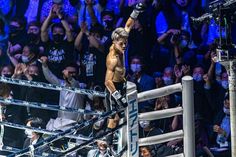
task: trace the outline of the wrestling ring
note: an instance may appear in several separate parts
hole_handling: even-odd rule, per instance
[[[17,156],[17,157],[26,155],[35,156],[34,151],[57,140],[65,137],[70,139],[81,140],[83,143],[73,143],[66,149],[57,156],[69,156],[75,152],[93,143],[97,140],[102,138],[117,131],[119,132],[119,137],[117,142],[118,148],[116,154],[121,157],[139,157],[139,146],[143,146],[156,144],[183,138],[184,150],[182,154],[172,155],[172,157],[181,157],[179,156],[191,157],[195,156],[194,120],[193,97],[193,79],[189,76],[182,77],[182,83],[180,83],[140,93],[137,93],[136,85],[131,82],[127,82],[127,97],[128,107],[118,112],[123,112],[125,112],[126,118],[121,118],[119,125],[115,129],[107,131],[98,136],[90,138],[76,136],[75,132],[79,129],[93,124],[118,113],[113,111],[103,113],[90,111],[91,110],[81,109],[76,110],[63,107],[56,107],[53,105],[25,101],[13,99],[5,99],[0,97],[0,103],[41,109],[55,111],[62,111],[92,115],[96,115],[96,117],[82,123],[78,123],[62,131],[49,131],[45,129],[31,127],[3,121],[0,121],[1,128],[0,141],[0,149],[2,153],[7,152],[5,156],[12,157]],[[166,118],[175,116],[176,115],[183,115],[183,129],[165,134],[139,139],[138,126],[139,128],[139,120],[153,120]],[[3,142],[4,126],[10,127],[23,130],[27,129],[36,132],[48,135],[45,139],[39,142],[21,150],[7,146],[5,146]],[[182,107],[178,107],[164,110],[144,113],[138,113],[138,102],[140,102],[153,99],[181,91],[182,91]],[[85,95],[90,95],[101,97],[105,97],[107,93],[91,90],[83,89],[59,86],[57,85],[43,83],[9,78],[4,77],[0,77],[0,82],[24,86],[40,88],[60,91],[63,90]],[[43,156],[50,156],[50,154],[43,154]]]

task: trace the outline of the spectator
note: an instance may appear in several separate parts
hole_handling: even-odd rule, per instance
[[[29,43],[34,44],[38,46],[40,51],[40,55],[42,55],[44,52],[44,46],[41,40],[40,35],[41,24],[37,21],[33,21],[29,23],[27,27],[27,39],[25,41],[24,45],[28,44]]]
[[[20,54],[12,56],[8,50],[8,55],[10,59],[12,64],[15,66],[19,63],[23,63],[27,65],[34,65],[38,64],[38,62],[39,48],[37,45],[32,44],[28,44],[23,47],[23,51],[22,54]],[[9,45],[9,49],[8,49],[9,51],[12,47],[13,46]]]
[[[25,27],[25,22],[24,20],[17,17],[15,17],[11,19],[9,26],[10,30],[9,37],[9,41],[11,44],[12,45],[9,51],[9,52],[11,55],[20,54],[23,47],[23,44],[24,38],[21,37],[26,36]]]
[[[213,145],[214,146],[216,146],[217,147],[212,149],[213,151],[214,156],[218,157],[225,156],[230,157],[230,136],[231,131],[230,130],[230,107],[229,96],[228,92],[225,96],[224,104],[223,109],[218,114],[216,119],[214,123],[213,130],[214,134],[212,138],[214,140]],[[227,148],[223,150],[225,151],[216,151],[220,148]]]
[[[53,84],[70,87],[79,87],[79,83],[76,79],[77,73],[76,66],[74,65],[69,65],[62,71],[64,80],[62,80],[58,78],[50,71],[48,66],[47,65],[47,58],[45,57],[41,57],[43,73],[47,81]],[[72,92],[62,90],[61,92],[60,90],[60,95],[59,106],[64,108],[79,109],[83,109],[84,107],[84,103],[83,96],[79,94]],[[51,119],[47,125],[47,128],[50,130],[59,129],[57,130],[64,129],[66,128],[62,126],[64,125],[59,121],[64,120],[67,124],[67,122],[72,123],[81,122],[82,120],[82,115],[78,113],[73,113],[61,111],[59,112],[58,113],[58,118],[55,120]],[[56,127],[56,123],[61,125]]]
[[[137,86],[138,92],[141,92],[153,89],[155,88],[155,82],[153,78],[145,73],[145,64],[143,63],[143,59],[139,56],[133,56],[131,59],[130,66],[131,72],[132,70],[132,75],[130,79],[130,81],[135,82]],[[139,109],[150,106],[154,107],[154,101],[152,100],[148,100],[150,101],[147,101],[139,103]]]
[[[61,71],[66,67],[64,66],[73,60],[73,50],[72,53],[73,47],[73,38],[71,30],[61,11],[60,10],[62,9],[55,5],[53,5],[48,16],[44,22],[41,28],[41,39],[45,44],[45,55],[47,56],[48,60],[48,65],[49,67],[54,73],[57,77],[62,78],[61,73]],[[53,17],[58,17],[61,19],[61,23],[56,23],[51,26],[52,37],[52,41],[50,38],[49,40],[48,29],[49,24]],[[63,39],[66,37],[66,40]]]
[[[81,29],[81,30],[77,37],[75,41],[75,46],[76,48],[81,50],[81,60],[84,71],[86,75],[87,82],[89,85],[94,84],[101,85],[99,86],[104,87],[105,76],[106,66],[104,61],[106,58],[106,53],[104,50],[104,46],[102,42],[102,38],[103,34],[102,33],[103,29],[102,26],[98,25],[91,28],[89,33],[86,27],[85,23],[83,23]],[[87,40],[88,44],[85,44]],[[85,38],[83,41],[83,37]]]
[[[33,132],[35,131],[27,129],[26,128],[25,133],[27,137],[24,142],[24,144],[23,148],[26,148],[30,146],[30,145],[34,145],[38,143],[38,142],[42,142],[44,140],[41,133]],[[41,119],[37,117],[32,117],[34,118],[29,118],[27,121],[26,126],[30,127],[39,128],[39,129],[42,128],[43,124],[43,123],[42,119]],[[34,155],[38,155],[49,154],[49,151],[50,153],[50,156],[53,156],[52,151],[51,153],[50,150],[50,149],[48,145],[44,145],[44,146],[39,148],[34,151]]]
[[[10,78],[13,74],[14,70],[12,66],[10,65],[6,65],[4,66],[0,69],[1,71],[1,76],[9,77]]]
[[[163,74],[160,72],[154,72],[153,75],[154,80],[155,78],[156,88],[159,88],[164,87],[164,83],[163,78],[162,80]]]
[[[108,147],[107,143],[103,140],[97,140],[97,146],[98,148],[90,150],[87,155],[87,157],[92,157],[96,156],[103,157],[113,157]]]

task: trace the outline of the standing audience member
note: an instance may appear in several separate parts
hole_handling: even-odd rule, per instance
[[[42,66],[44,77],[45,75],[46,80],[52,84],[69,87],[79,87],[79,83],[76,79],[77,74],[77,70],[76,66],[72,64],[67,66],[66,67],[62,72],[63,76],[63,80],[55,76],[50,70],[47,64],[47,57],[41,57]],[[82,115],[79,113],[74,113],[63,111],[59,111],[58,114],[58,118],[54,120],[52,118],[47,125],[48,130],[58,130],[62,129],[63,130],[65,129],[65,125],[70,125],[77,122],[82,122]],[[61,108],[76,109],[76,110],[84,108],[84,104],[83,95],[78,94],[73,92],[62,90],[60,93],[59,105]]]
[[[61,71],[66,67],[64,66],[73,60],[73,38],[71,30],[68,23],[65,18],[63,13],[61,12],[61,8],[56,5],[53,5],[50,10],[50,12],[43,24],[41,28],[41,39],[45,44],[45,55],[47,56],[48,60],[48,65],[49,67],[54,73],[57,77],[62,78],[62,76]],[[54,23],[51,27],[52,39],[49,38],[48,29],[51,20],[56,17],[58,17],[61,21],[61,23]]]

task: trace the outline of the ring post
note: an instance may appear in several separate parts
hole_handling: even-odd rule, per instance
[[[138,128],[139,124],[138,119],[138,106],[137,93],[136,86],[135,84],[131,82],[127,82],[127,99],[128,103],[127,114],[127,142],[128,146],[127,153],[127,157],[139,157],[139,147],[138,143],[139,139],[139,132]]]
[[[183,122],[184,140],[184,156],[187,157],[194,157],[195,155],[195,135],[194,116],[194,105],[193,86],[193,78],[190,76],[186,76],[182,78],[183,92],[182,91],[183,103]]]

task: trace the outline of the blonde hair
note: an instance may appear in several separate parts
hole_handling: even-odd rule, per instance
[[[125,31],[125,29],[121,27],[118,27],[120,28],[116,28],[112,33],[111,38],[113,40],[117,40],[121,38],[126,38],[127,39],[129,34],[127,33],[129,32]]]

